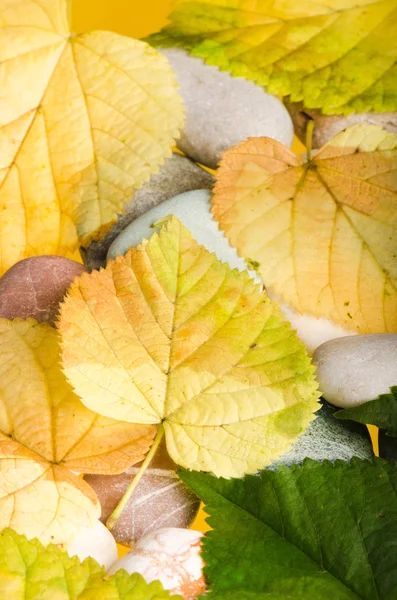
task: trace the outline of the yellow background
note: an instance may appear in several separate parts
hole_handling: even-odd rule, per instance
[[[80,33],[97,29],[111,30],[122,34],[137,38],[144,37],[159,30],[165,25],[172,6],[172,0],[73,0],[72,5],[71,16],[73,32]],[[192,527],[205,532],[208,528],[204,520],[204,514],[201,510]],[[293,148],[296,152],[301,152],[305,149],[296,138]],[[375,449],[377,452],[376,428],[370,427],[371,434],[374,442]],[[125,553],[125,549],[120,549],[120,554]]]
[[[172,0],[72,0],[72,28],[75,33],[81,33],[95,29],[101,29],[110,30],[137,38],[142,37],[159,30],[165,25],[168,14],[171,12]]]

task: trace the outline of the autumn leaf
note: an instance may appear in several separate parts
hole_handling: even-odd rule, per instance
[[[343,461],[318,463],[306,458],[301,466],[279,467],[277,471],[265,470],[258,476],[249,476],[243,479],[225,481],[205,474],[180,471],[180,478],[204,501],[212,529],[203,540],[203,559],[206,565],[204,571],[208,584],[207,600],[310,600],[391,600],[397,597],[397,463],[375,458],[370,462],[353,458],[350,464]]]
[[[397,89],[395,83],[397,76],[397,11],[395,0],[331,0],[325,3],[290,1],[279,2],[236,0],[176,0],[170,23],[160,32],[147,40],[159,47],[179,46],[209,63],[240,77],[245,77],[265,86],[269,93],[288,97],[291,102],[303,101],[304,107],[321,109],[324,114],[346,114],[369,111],[382,112],[397,110]]]
[[[130,575],[122,569],[112,576],[107,575],[103,568],[90,557],[81,563],[77,557],[71,557],[64,551],[53,545],[45,547],[36,539],[28,540],[10,529],[0,532],[0,584],[1,598],[8,598],[12,600],[96,600],[100,599],[115,600],[181,600],[180,596],[172,595],[163,589],[159,581],[147,584],[140,574]]]
[[[112,33],[101,31],[71,36],[67,20],[67,0],[19,0],[15,2],[0,0],[0,63],[1,83],[0,110],[0,274],[25,257],[43,254],[73,255],[80,244],[84,245],[106,232],[131,196],[132,191],[140,187],[171,153],[171,147],[183,122],[183,111],[172,72],[166,60],[147,44]]]
[[[164,429],[168,452],[175,463],[191,469],[209,471],[228,477],[254,472],[287,450],[308,425],[318,407],[318,394],[312,367],[301,342],[283,319],[279,310],[247,275],[231,269],[198,244],[174,216],[151,239],[108,264],[107,269],[77,278],[60,310],[64,372],[85,405],[98,413],[125,421],[160,425],[155,444],[159,442]]]
[[[100,507],[96,495],[89,485],[72,473],[69,469],[89,473],[119,473],[142,459],[152,443],[155,427],[122,423],[95,414],[83,406],[65,379],[60,367],[59,347],[56,330],[45,323],[38,324],[34,319],[9,321],[0,318],[0,530],[9,526],[31,538],[36,536],[43,542],[64,543],[71,539],[81,526],[92,526],[100,516]]]
[[[219,170],[213,201],[213,213],[232,244],[243,257],[257,262],[257,269],[270,294],[280,297],[300,312],[330,319],[360,333],[397,332],[397,187],[395,178],[397,155],[397,135],[386,132],[380,127],[360,123],[349,128],[330,141],[311,159],[301,158],[279,143],[269,138],[253,138],[226,152]]]

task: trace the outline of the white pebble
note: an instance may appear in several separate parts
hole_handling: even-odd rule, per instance
[[[77,556],[82,562],[86,557],[91,557],[107,570],[118,560],[118,554],[116,542],[109,530],[99,520],[94,528],[82,528],[71,544],[65,548],[70,557]]]
[[[217,67],[206,65],[201,59],[193,57],[179,48],[159,49],[167,58],[176,75],[186,112],[186,122],[185,127],[177,146],[190,157],[209,167],[216,168],[222,154],[227,149],[250,137],[265,136],[276,139],[290,148],[293,138],[293,125],[288,112],[279,99],[266,93],[263,88],[243,78],[235,78],[227,72],[222,72]]]
[[[176,216],[192,234],[197,241],[211,252],[215,253],[219,259],[229,264],[231,268],[236,268],[240,271],[247,270],[251,277],[258,283],[262,283],[256,272],[248,270],[244,259],[240,257],[219,228],[217,222],[213,220],[211,212],[210,194],[209,190],[197,190],[178,195],[152,209],[134,221],[118,236],[111,246],[108,253],[108,259],[114,258],[119,254],[123,255],[132,247],[136,246],[144,239],[148,239],[154,234],[153,224],[172,214]],[[269,293],[270,298],[279,301],[281,309],[287,319],[297,331],[299,336],[306,345],[307,351],[311,354],[317,346],[328,340],[342,336],[351,335],[351,332],[324,318],[319,319],[311,315],[300,314]]]
[[[169,590],[174,594],[179,594],[186,600],[192,600],[205,591],[205,585],[202,571],[204,564],[200,554],[202,533],[193,530],[174,528],[163,528],[147,535],[140,539],[130,552],[113,565],[110,574],[114,574],[121,569],[126,570],[129,574],[140,573],[148,583],[158,580],[162,583],[164,589]]]
[[[371,334],[365,335],[351,336],[330,341],[320,346],[316,351],[313,358],[314,363],[317,367],[317,378],[323,397],[335,406],[347,408],[375,399],[380,395],[390,391],[390,387],[397,384],[397,334]]]

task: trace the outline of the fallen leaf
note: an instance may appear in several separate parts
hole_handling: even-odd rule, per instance
[[[0,530],[9,526],[29,537],[37,536],[42,542],[66,543],[81,526],[92,526],[100,516],[99,503],[93,489],[69,470],[105,474],[119,473],[142,459],[150,447],[155,433],[155,427],[122,423],[95,414],[82,405],[61,371],[57,331],[45,323],[38,324],[34,319],[9,321],[0,318]]]
[[[14,600],[48,600],[98,600],[98,598],[112,600],[182,600],[180,596],[172,595],[163,589],[161,583],[157,581],[147,584],[141,575],[136,573],[131,575],[122,570],[111,576],[107,575],[105,571],[97,562],[90,558],[81,563],[77,557],[69,557],[66,552],[53,545],[45,547],[36,539],[28,540],[10,529],[0,532],[0,584],[1,598],[8,598]]]
[[[168,452],[175,463],[192,469],[209,471],[229,477],[254,472],[288,450],[314,417],[313,412],[319,408],[317,387],[305,349],[288,323],[283,321],[279,309],[244,272],[233,271],[193,240],[191,235],[174,216],[151,239],[108,264],[107,269],[77,278],[61,308],[60,315],[64,372],[84,404],[98,413],[131,422],[161,425],[164,429]]]
[[[397,184],[396,180],[397,136],[373,125],[357,124],[340,133],[323,147],[314,158],[308,159],[297,156],[279,143],[269,138],[253,138],[226,152],[220,167],[213,202],[213,213],[232,244],[248,260],[257,262],[257,270],[270,293],[279,297],[300,312],[330,319],[360,333],[397,332]]]
[[[242,480],[218,480],[209,475],[182,471],[179,476],[205,502],[209,525],[213,528],[203,540],[203,558],[206,565],[204,570],[209,588],[206,597],[216,600],[232,600],[236,598],[247,600],[328,599],[349,600],[388,600],[396,597],[397,591],[397,464],[376,458],[365,462],[354,457],[350,464],[342,461],[318,463],[307,458],[301,466],[279,467],[278,471],[265,470],[258,476],[249,476]]]
[[[176,0],[170,23],[159,33],[149,37],[148,41],[160,47],[181,47],[209,63],[240,77],[245,77],[265,86],[268,92],[280,96],[288,96],[291,102],[303,102],[306,108],[320,108],[324,114],[346,114],[370,111],[378,112],[397,111],[397,89],[395,83],[397,75],[397,13],[395,0],[333,0],[323,3],[286,0],[279,2],[236,0]]]
[[[1,93],[0,100],[0,274],[22,258],[43,254],[57,254],[72,257],[79,246],[99,237],[108,230],[135,189],[140,187],[171,153],[171,147],[183,122],[183,111],[172,72],[166,60],[147,44],[112,33],[101,31],[71,36],[67,20],[67,0],[19,0],[15,2],[0,0],[0,36],[2,41],[0,52]]]
[[[397,386],[393,386],[390,390],[390,394],[381,394],[377,399],[371,400],[355,407],[338,411],[334,415],[337,419],[350,420],[365,424],[371,424],[385,430],[388,436],[397,437]]]

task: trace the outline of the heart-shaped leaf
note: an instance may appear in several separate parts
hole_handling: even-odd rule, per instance
[[[103,31],[71,36],[67,20],[67,0],[19,0],[15,2],[0,0],[0,74],[1,84],[0,107],[0,274],[25,257],[42,254],[72,255],[82,245],[104,233],[116,219],[133,190],[141,186],[171,152],[171,147],[183,122],[183,111],[172,72],[166,60],[147,44]]]
[[[396,180],[397,136],[373,125],[357,124],[347,129],[328,142],[313,158],[306,159],[298,156],[279,143],[269,138],[253,138],[226,152],[220,167],[213,202],[213,213],[232,244],[250,264],[253,260],[269,293],[279,296],[300,312],[330,319],[360,333],[397,332],[397,185]]]
[[[59,348],[56,330],[45,323],[38,324],[34,319],[9,321],[0,318],[0,530],[8,526],[30,537],[37,536],[43,542],[65,543],[83,526],[93,525],[100,515],[100,507],[95,494],[89,485],[72,473],[69,469],[90,473],[119,473],[142,459],[152,443],[155,427],[122,423],[95,414],[82,405],[67,382],[60,368]]]
[[[228,477],[254,472],[287,450],[308,425],[318,407],[318,394],[312,367],[302,344],[288,323],[283,321],[279,309],[246,274],[233,271],[197,243],[177,219],[173,217],[151,239],[108,264],[107,269],[76,279],[61,307],[60,326],[65,374],[86,406],[101,414],[130,422],[156,424],[161,427],[154,443],[158,443],[164,427],[168,452],[175,463],[192,469],[209,471]]]

